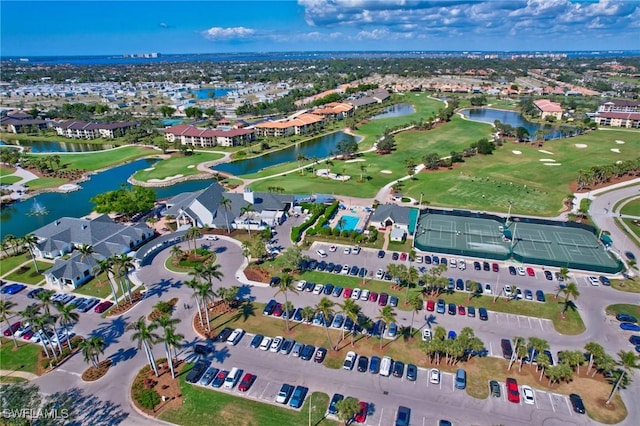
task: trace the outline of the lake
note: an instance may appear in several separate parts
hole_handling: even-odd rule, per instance
[[[303,154],[308,158],[314,158],[321,159],[329,156],[336,151],[336,147],[338,143],[344,140],[354,141],[356,138],[341,131],[339,131],[290,146],[278,151],[272,152],[256,157],[217,165],[212,169],[226,172],[238,176],[257,172],[265,168],[289,162],[296,162],[299,154]]]
[[[389,106],[383,109],[383,112],[374,116],[369,119],[373,120],[398,117],[407,115],[415,113],[415,109],[413,105],[407,104],[394,104],[396,105]]]
[[[108,144],[101,144],[87,143],[72,141],[36,141],[14,140],[10,140],[6,141],[0,141],[0,146],[19,146],[27,148],[31,153],[44,153],[67,152],[88,152],[99,151],[116,147],[116,145]]]
[[[60,217],[81,217],[87,215],[93,210],[94,204],[90,202],[91,198],[98,194],[118,189],[122,183],[126,183],[126,179],[136,171],[152,166],[157,160],[153,159],[142,159],[104,171],[91,176],[90,180],[80,183],[82,189],[68,193],[44,193],[21,202],[17,202],[0,210],[0,240],[9,234],[19,237],[29,233],[43,226]],[[214,180],[195,180],[160,188],[153,188],[159,198],[167,198],[183,192],[189,192],[207,188]],[[47,214],[35,216],[29,214],[34,207],[34,200],[46,210]]]
[[[515,128],[520,127],[525,127],[533,139],[537,131],[541,128],[550,132],[544,139],[556,139],[562,137],[561,133],[556,126],[546,124],[542,125],[528,121],[519,113],[514,111],[502,110],[491,108],[473,108],[469,109],[464,109],[460,111],[465,117],[471,120],[492,124],[497,120],[504,124],[509,124]]]

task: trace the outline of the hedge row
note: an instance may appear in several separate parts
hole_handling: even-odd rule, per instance
[[[290,237],[292,242],[298,242],[300,239],[303,232],[308,228],[315,223],[318,218],[325,212],[326,206],[319,204],[313,204],[309,210],[314,210],[312,216],[305,222],[298,226],[292,227]],[[306,206],[303,203],[302,207]]]

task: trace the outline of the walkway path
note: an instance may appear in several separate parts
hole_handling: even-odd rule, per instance
[[[28,190],[28,188],[24,185],[28,182],[33,180],[38,179],[38,176],[31,172],[18,166],[13,174],[7,176],[16,176],[21,178],[21,180],[7,186],[11,193],[8,197],[15,200],[21,199]]]
[[[41,377],[33,373],[23,371],[7,370],[0,370],[0,376],[15,377],[23,378],[30,381],[38,378]]]

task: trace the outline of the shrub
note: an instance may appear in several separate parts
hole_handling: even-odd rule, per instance
[[[339,229],[335,228],[333,228],[332,231],[332,235],[338,237],[336,236],[340,236],[341,232]]]
[[[134,400],[143,408],[150,410],[154,409],[156,405],[160,404],[160,396],[156,390],[152,389],[142,389],[133,395]]]

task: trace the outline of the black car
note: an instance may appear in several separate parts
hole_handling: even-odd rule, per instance
[[[308,269],[312,271],[316,269],[318,264],[317,260],[313,259],[309,260]]]
[[[551,352],[548,350],[544,350],[543,353],[548,357],[549,361],[549,365],[553,366],[554,364],[554,359]]]
[[[427,255],[425,256],[424,257],[424,263],[426,264],[430,264],[432,263],[431,258],[431,257]]]
[[[274,276],[270,281],[270,283],[269,283],[271,287],[274,287],[279,285],[281,281],[281,278],[278,276]]]
[[[453,303],[449,303],[448,306],[448,314],[451,315],[456,315],[456,305]]]
[[[367,357],[365,356],[361,356],[358,358],[357,367],[357,371],[360,372],[366,372],[368,368],[369,361]]]
[[[406,378],[410,381],[416,381],[417,377],[417,366],[413,364],[407,364]]]
[[[315,351],[315,347],[312,345],[305,345],[301,352],[300,357],[303,360],[307,361],[311,359],[312,358]]]
[[[468,306],[467,309],[467,316],[473,318],[475,318],[476,314],[475,307],[473,306]]]
[[[600,281],[602,285],[606,286],[610,286],[611,284],[610,280],[607,277],[603,276],[599,276],[599,281]]]
[[[256,334],[251,341],[250,346],[252,348],[258,348],[260,345],[264,337],[264,336],[260,334]]]
[[[377,257],[381,259],[385,257],[385,251],[383,250],[379,250],[377,256]]]
[[[489,383],[490,390],[492,398],[493,397],[495,397],[499,398],[501,395],[501,389],[500,385],[497,381],[493,380],[492,379]]]
[[[318,363],[322,363],[324,360],[327,353],[327,349],[323,348],[324,347],[319,347],[315,352],[314,358],[314,362]]]
[[[300,261],[299,268],[303,271],[308,269],[309,265],[309,261],[308,261],[304,259]]]
[[[395,361],[393,365],[393,376],[396,377],[400,378],[403,376],[404,372],[404,363],[400,361]]]
[[[489,262],[485,262],[487,261],[483,262],[483,270],[486,271],[490,271],[491,269]]]
[[[234,330],[226,326],[215,338],[215,342],[226,342],[228,338]]]
[[[544,293],[542,290],[537,290],[536,293],[536,300],[539,302],[545,302],[546,300]]]
[[[392,255],[392,260],[397,261],[399,258],[399,253],[397,252],[393,252]]]
[[[511,342],[509,339],[502,339],[501,342],[501,346],[503,357],[508,360],[510,360],[513,354],[513,350]]]
[[[44,291],[45,290],[41,288],[37,288],[32,290],[27,293],[27,297],[31,299],[34,299],[38,297],[38,294]]]
[[[197,362],[189,372],[186,377],[185,380],[190,383],[197,383],[208,367],[210,362]]]
[[[333,272],[334,268],[335,268],[335,264],[332,262],[330,262],[329,264],[328,262],[325,272],[329,273]]]
[[[625,255],[629,260],[636,260],[636,259],[635,255],[631,252],[626,250]]]
[[[324,272],[327,266],[327,262],[323,261],[322,261],[318,263],[317,267],[317,271]]]
[[[438,265],[440,262],[440,261],[439,257],[434,255],[432,258],[432,262],[434,265]]]
[[[637,318],[631,315],[623,313],[620,313],[616,315],[616,319],[621,322],[628,322],[635,323],[637,322]]]
[[[411,411],[408,407],[400,406],[399,406],[396,418],[395,425],[396,426],[408,426],[410,425],[410,421]]]
[[[333,273],[338,274],[340,274],[342,269],[342,265],[341,264],[337,264],[334,266]]]
[[[381,359],[377,356],[372,356],[370,361],[369,368],[370,373],[374,374],[378,374],[380,369]]]
[[[553,279],[553,275],[550,271],[546,270],[545,269],[544,274],[546,279],[550,281],[554,280]]]
[[[508,268],[510,275],[516,276],[515,275],[517,274],[516,269],[514,266],[509,266]]]
[[[367,273],[367,269],[363,267],[359,270],[358,275],[359,277],[363,278],[365,277]]]
[[[205,344],[195,344],[194,347],[194,353],[199,355],[203,355],[205,356],[210,354],[213,352],[213,348]]]
[[[344,399],[344,396],[341,394],[334,394],[330,402],[328,409],[328,413],[331,414],[337,414],[337,403]]]
[[[629,342],[633,345],[640,345],[640,335],[633,335],[629,338]]]
[[[577,394],[574,393],[569,396],[571,404],[573,408],[574,412],[581,414],[585,414],[585,408],[581,397]]]
[[[324,294],[327,295],[331,295],[333,291],[334,287],[334,285],[330,283],[327,283],[324,288],[323,291]]]
[[[276,307],[277,301],[273,299],[271,299],[265,306],[265,307],[263,310],[263,314],[266,315],[271,315]]]
[[[476,261],[474,261],[474,270],[479,271],[482,269],[481,266],[480,262]]]
[[[349,273],[350,276],[356,276],[358,273],[360,268],[358,267],[359,266],[353,265],[350,270]]]
[[[478,309],[478,311],[480,320],[485,321],[489,320],[488,319],[488,313],[486,309],[482,307]]]

